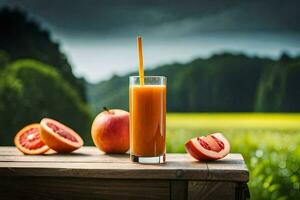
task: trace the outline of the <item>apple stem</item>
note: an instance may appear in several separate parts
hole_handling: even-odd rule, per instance
[[[110,109],[104,106],[103,109],[104,110],[110,113],[111,113]]]

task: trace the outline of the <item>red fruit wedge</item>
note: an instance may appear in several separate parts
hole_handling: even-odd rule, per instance
[[[198,160],[215,160],[220,159],[226,156],[230,151],[230,145],[227,139],[220,133],[215,133],[210,135],[194,138],[190,140],[185,144],[185,148],[188,153],[193,157]]]
[[[55,120],[47,118],[45,118],[41,120],[40,125],[41,138],[49,147],[57,152],[71,152],[79,148],[83,145],[83,141],[81,137],[73,130],[65,125]]]
[[[27,154],[33,155],[42,154],[49,150],[49,148],[42,140],[41,142],[40,133],[40,125],[38,124],[30,124],[19,131],[16,135],[14,139],[14,142],[18,150],[20,150],[22,153]]]

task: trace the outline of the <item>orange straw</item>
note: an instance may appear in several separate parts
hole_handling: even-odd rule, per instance
[[[139,68],[140,84],[143,85],[144,85],[144,72],[143,59],[142,44],[142,38],[143,37],[139,36],[137,38],[138,50],[139,64]]]

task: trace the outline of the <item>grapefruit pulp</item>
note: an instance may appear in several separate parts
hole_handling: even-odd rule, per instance
[[[47,118],[45,118],[41,120],[40,124],[40,128],[41,138],[49,147],[57,152],[71,152],[79,148],[83,145],[83,141],[81,137],[73,130],[65,125],[55,120]]]
[[[198,160],[215,160],[220,159],[226,156],[230,151],[230,145],[227,139],[220,133],[215,133],[206,136],[198,137],[191,139],[185,144],[185,148],[188,153],[193,157]]]
[[[40,125],[36,123],[37,124],[31,124],[25,127],[19,131],[16,135],[14,139],[14,142],[18,150],[25,154],[29,154],[33,155],[42,154],[49,150],[49,147],[41,140],[40,135]]]

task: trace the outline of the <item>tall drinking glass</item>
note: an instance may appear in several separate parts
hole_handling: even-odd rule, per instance
[[[131,76],[129,82],[130,82],[129,86],[130,118],[130,153],[132,161],[142,163],[165,163],[166,141],[166,77],[160,76],[144,76],[144,84],[140,84],[140,76]]]

